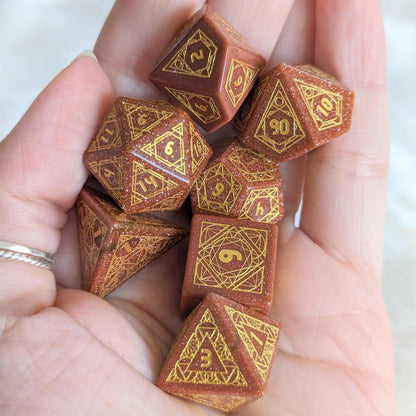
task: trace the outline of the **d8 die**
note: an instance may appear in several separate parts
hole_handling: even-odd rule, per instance
[[[275,272],[278,232],[277,225],[261,223],[225,217],[211,216],[196,214],[192,220],[189,247],[182,291],[181,304],[182,314],[186,314],[209,292],[217,293],[244,305],[258,310],[265,314],[269,312],[272,302]]]
[[[340,135],[349,130],[350,126],[354,97],[354,93],[334,78],[315,67],[308,65],[293,66],[285,64],[279,64],[259,79],[248,98],[241,108],[236,117],[235,124],[237,135],[242,142],[256,150],[269,156],[277,161],[284,161],[298,157]]]
[[[115,102],[103,122],[101,127],[84,155],[84,163],[126,213],[131,214],[142,212],[177,210],[185,200],[196,177],[203,169],[212,153],[210,148],[187,113],[164,101],[135,99],[119,97]]]
[[[236,138],[225,140],[219,140],[213,144],[214,154],[204,171],[199,175],[191,192],[192,209],[194,213],[201,213],[221,215],[261,222],[277,223],[283,216],[284,212],[282,182],[278,164],[260,153],[242,144]]]
[[[130,216],[126,214],[117,207],[110,198],[89,187],[84,187],[79,196],[76,205],[83,285],[84,289],[102,297],[106,295],[148,264],[181,240],[188,234],[186,230],[173,224],[150,215],[140,214]]]
[[[150,74],[151,81],[166,94],[176,104],[180,105],[189,111],[193,119],[207,131],[212,131],[231,120],[247,95],[261,69],[264,67],[265,61],[242,36],[209,6],[206,6],[191,18],[173,40],[160,61]]]
[[[183,398],[227,412],[233,412],[259,398],[264,394],[277,348],[279,336],[279,326],[276,321],[230,300],[215,294],[208,294],[204,300],[187,319],[171,349],[157,382],[158,386],[165,391]]]

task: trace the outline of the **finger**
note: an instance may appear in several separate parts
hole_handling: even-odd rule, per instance
[[[385,83],[385,47],[380,6],[377,0],[362,1],[354,0],[347,2],[340,0],[317,0],[316,7],[317,25],[315,63],[322,69],[334,75],[356,92],[351,131],[311,153],[308,159],[301,224],[301,228],[310,238],[338,260],[376,275],[380,276],[388,154],[388,134]]]

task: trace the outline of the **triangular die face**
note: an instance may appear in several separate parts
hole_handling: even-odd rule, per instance
[[[237,396],[232,395],[210,394],[200,394],[196,393],[192,394],[185,394],[175,393],[175,395],[198,403],[207,406],[219,409],[225,412],[230,412],[234,411],[245,403],[252,398],[249,397]]]

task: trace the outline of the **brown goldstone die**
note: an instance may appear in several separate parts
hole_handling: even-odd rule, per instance
[[[176,225],[148,214],[127,215],[117,207],[110,198],[89,187],[84,187],[76,201],[78,231],[80,246],[81,268],[83,284],[83,289],[103,297],[120,285],[149,263],[154,260],[189,234],[186,230]]]
[[[113,105],[84,155],[84,162],[125,213],[132,214],[143,212],[177,210],[183,204],[197,176],[205,166],[213,152],[186,112],[164,101],[135,99],[119,97]]]
[[[280,329],[277,321],[216,294],[210,293],[205,298],[186,320],[171,349],[156,384],[164,391],[189,400],[227,412],[234,412],[259,398],[264,394],[270,375],[272,365],[277,349]]]
[[[174,104],[178,104],[190,112],[192,119],[207,131],[213,131],[232,119],[253,85],[257,76],[265,64],[265,59],[257,53],[251,44],[245,39],[216,12],[210,6],[205,6],[198,12],[192,16],[171,42],[166,51],[150,75],[150,80],[170,98]]]
[[[236,116],[234,124],[238,138],[248,146],[280,162],[288,160],[301,156],[334,138],[348,131],[350,127],[354,98],[354,92],[348,89],[333,77],[311,65],[301,65],[293,66],[286,64],[279,64],[260,78]]]
[[[284,213],[282,182],[278,164],[272,160],[252,149],[242,144],[235,138],[224,140],[218,140],[212,145],[214,153],[203,172],[199,175],[190,193],[193,213],[200,213],[235,217],[254,221],[276,223],[283,217]]]
[[[184,316],[209,292],[217,293],[241,304],[255,309],[265,314],[269,312],[272,302],[277,249],[278,229],[276,225],[226,217],[212,216],[196,214],[192,220],[189,247],[181,300],[181,310]]]

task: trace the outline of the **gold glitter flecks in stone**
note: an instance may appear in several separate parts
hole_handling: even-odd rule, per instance
[[[321,131],[325,130],[329,128],[336,127],[342,124],[342,95],[322,88],[312,84],[309,84],[303,81],[294,79],[294,81],[311,116],[317,129]]]
[[[254,49],[254,47],[236,30],[223,18],[218,14],[214,12],[212,19],[214,22],[220,29],[228,39],[237,44],[246,48]]]
[[[251,190],[239,214],[239,218],[268,223],[276,221],[280,214],[280,202],[279,187],[271,187],[269,188],[255,189]]]
[[[191,167],[192,173],[195,173],[203,161],[205,161],[207,156],[210,152],[210,149],[201,135],[197,129],[195,128],[193,123],[189,123],[190,135],[191,162]]]
[[[182,190],[171,196],[164,198],[160,201],[153,204],[150,207],[146,208],[146,212],[154,212],[165,211],[170,210],[170,211],[179,209],[185,199],[185,195],[189,192]]]
[[[314,66],[307,64],[303,65],[297,65],[296,68],[309,73],[316,76],[334,83],[339,84],[339,82],[336,78]]]
[[[280,80],[278,80],[254,135],[254,137],[277,153],[282,153],[304,138],[305,134],[302,128],[299,120],[293,108]]]
[[[263,321],[243,313],[225,305],[226,311],[245,346],[258,371],[263,382],[265,382],[269,373],[272,360],[279,334],[279,328]]]
[[[211,312],[207,309],[204,313],[194,331],[190,337],[179,358],[170,372],[166,379],[166,383],[178,383],[191,384],[245,387],[247,386],[247,382],[235,360]]]
[[[117,119],[116,114],[115,108],[112,108],[110,112],[106,118],[97,135],[93,140],[88,150],[88,152],[100,151],[118,148],[121,147],[121,142],[120,131]]]
[[[197,394],[199,393],[188,394],[174,393],[175,395],[195,402],[203,405],[211,407],[216,408],[225,412],[229,412],[233,411],[245,403],[249,398],[245,397],[228,395],[214,394]]]

